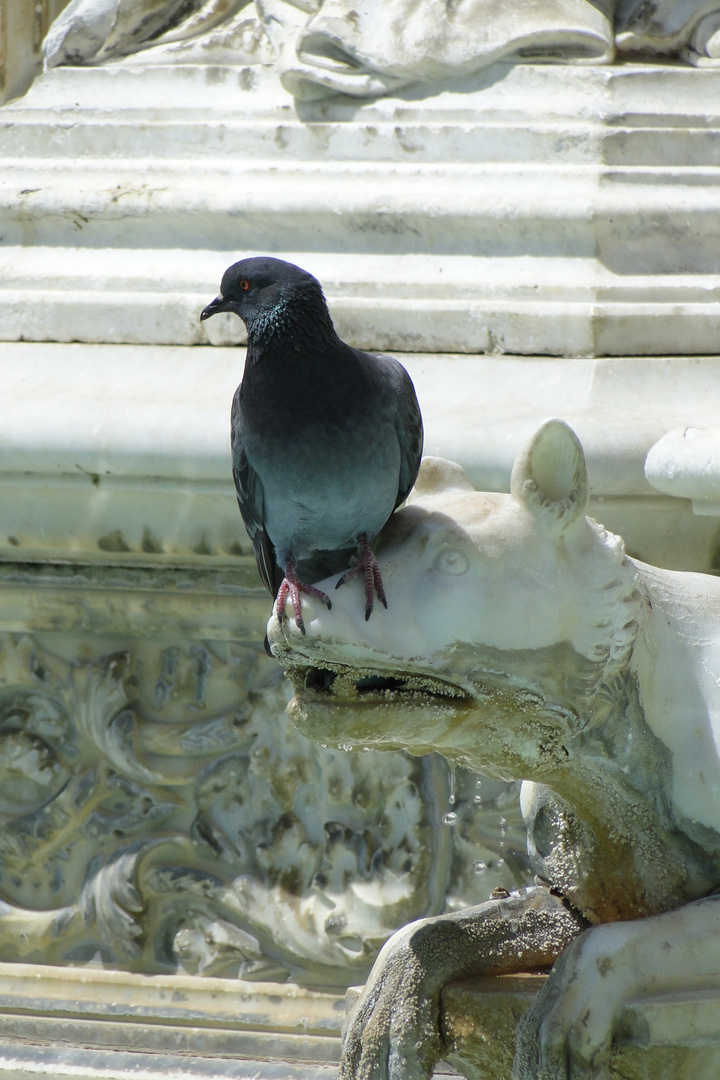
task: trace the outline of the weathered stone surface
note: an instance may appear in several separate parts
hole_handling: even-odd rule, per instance
[[[484,1080],[510,1077],[515,1051],[515,1032],[519,1020],[527,1011],[547,976],[542,974],[526,974],[518,976],[502,976],[474,979],[450,984],[442,991],[441,1008],[441,1022],[444,1036],[451,1048],[445,1059],[469,1080]]]
[[[446,764],[438,757],[346,753],[336,748],[317,748],[297,733],[284,715],[288,689],[278,663],[264,655],[261,644],[268,605],[264,592],[235,582],[233,572],[2,564],[0,570],[0,959],[69,965],[94,962],[138,972],[184,971],[342,986],[366,970],[389,932],[405,922],[527,877],[515,786],[487,781],[481,796],[473,774],[462,774],[451,791]],[[452,810],[451,826],[441,819]]]
[[[547,982],[519,1024],[514,1072],[519,1080],[605,1076],[627,1042],[634,1068],[647,1069],[657,1054],[659,1076],[691,1069],[694,1057],[703,1076],[719,1061],[717,1006],[720,935],[720,837],[718,743],[720,736],[720,587],[715,577],[665,571],[627,558],[621,541],[585,515],[589,481],[581,447],[568,425],[548,419],[517,456],[509,495],[476,492],[454,463],[426,458],[409,504],[393,517],[377,550],[384,583],[395,604],[367,625],[341,590],[331,612],[308,599],[303,637],[291,621],[270,620],[267,636],[296,686],[289,712],[302,731],[317,739],[345,738],[353,745],[440,751],[451,760],[501,776],[524,777],[521,799],[531,863],[545,886],[498,895],[485,904],[407,925],[386,943],[349,1018],[341,1074],[347,1080],[371,1075],[424,1079],[445,1051],[440,995],[449,982],[472,975],[511,973],[553,967]],[[624,1018],[624,1009],[646,999],[661,1000],[668,1024]],[[688,1001],[701,1002],[694,1018]]]
[[[137,1075],[149,1080],[179,1076],[200,1080],[223,1077],[241,1080],[262,1076],[285,1080],[330,1080],[336,1073],[343,1000],[336,995],[289,986],[183,975],[149,977],[118,971],[67,968],[62,971],[48,966],[0,963],[0,1076],[5,1080],[22,1080],[29,1075],[69,1080],[91,1077],[118,1080]]]
[[[197,62],[207,64],[270,63],[285,88],[304,101],[340,92],[360,97],[389,93],[410,85],[435,86],[440,80],[474,73],[503,59],[523,63],[526,59],[573,63],[602,63],[614,60],[616,36],[620,55],[679,57],[700,64],[712,64],[718,57],[718,5],[707,0],[690,0],[680,5],[663,0],[617,3],[613,0],[546,0],[530,3],[509,3],[504,0],[475,0],[449,8],[437,0],[371,0],[358,8],[349,0],[321,0],[301,6],[276,0],[227,4],[211,0],[191,0],[179,6],[174,0],[75,0],[52,27],[43,46],[47,65],[103,63],[134,53],[147,62]]]
[[[719,227],[716,191],[718,70],[655,65],[589,68],[497,65],[491,73],[441,85],[433,97],[412,91],[360,105],[338,95],[325,103],[296,104],[265,66],[140,65],[130,60],[102,68],[58,68],[39,80],[25,99],[0,111],[0,228],[6,256],[0,270],[0,340],[200,344],[233,342],[240,339],[240,322],[219,319],[200,326],[197,317],[230,262],[244,254],[266,251],[306,266],[325,284],[342,336],[360,346],[406,351],[624,356],[713,353],[717,348],[720,314],[716,273]]]
[[[625,1007],[617,1023],[617,1033],[606,1066],[606,1076],[620,1080],[716,1080],[720,1060],[720,990],[699,991],[633,1001]],[[526,1013],[548,976],[538,974],[474,979],[448,985],[442,993],[442,1028],[451,1048],[445,1059],[469,1080],[506,1080],[510,1078],[515,1050],[515,1029],[520,1018]]]
[[[701,427],[692,426],[670,431],[651,448],[645,462],[645,475],[655,488],[665,494],[692,500],[693,509],[696,514],[716,516],[720,514],[720,428],[715,426]]]
[[[43,63],[42,45],[47,31],[69,0],[0,0],[0,104],[24,94],[42,69]]]

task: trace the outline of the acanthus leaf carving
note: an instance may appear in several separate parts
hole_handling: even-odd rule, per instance
[[[37,638],[0,634],[0,767],[14,777],[16,800],[0,810],[0,958],[58,964],[100,962],[144,972],[185,970],[253,979],[286,979],[322,986],[361,978],[388,934],[404,921],[442,909],[455,894],[483,896],[509,868],[495,867],[488,852],[482,874],[472,871],[474,814],[458,800],[458,825],[450,830],[441,820],[448,789],[447,769],[440,758],[357,754],[312,745],[290,725],[284,713],[289,690],[277,665],[251,648],[233,643],[135,641],[125,646],[49,634]],[[525,867],[517,865],[512,881],[524,881]],[[464,803],[472,808],[472,776]],[[488,820],[499,816],[488,799]],[[519,820],[517,849],[525,844]]]

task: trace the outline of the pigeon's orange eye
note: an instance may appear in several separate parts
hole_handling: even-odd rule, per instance
[[[239,286],[243,291],[247,291],[249,288],[249,280],[242,278],[239,282]]]

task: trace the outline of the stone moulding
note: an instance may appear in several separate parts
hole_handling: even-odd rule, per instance
[[[232,582],[257,590],[258,609],[269,615],[269,597],[264,598],[236,503],[229,466],[229,404],[241,374],[245,351],[235,348],[63,344],[19,342],[0,345],[0,371],[3,387],[3,455],[0,470],[0,559],[14,562],[63,561],[135,566],[179,566],[232,571]],[[715,424],[720,383],[720,360],[716,357],[558,359],[545,357],[437,355],[419,353],[401,357],[415,383],[425,418],[427,452],[460,461],[478,490],[507,490],[515,451],[537,424],[556,412],[581,434],[589,461],[594,515],[624,536],[632,553],[642,560],[678,569],[706,571],[717,566],[717,522],[693,515],[686,500],[656,490],[642,472],[647,452],[671,429]]]
[[[244,984],[234,980],[183,975],[147,976],[89,968],[59,970],[49,966],[0,963],[0,1076],[5,1080],[25,1080],[29,1076],[68,1080],[85,1078],[161,1080],[178,1074],[189,1080],[256,1080],[331,1080],[336,1076],[345,1001],[341,995],[267,983]],[[714,1080],[720,1036],[716,993],[705,991],[690,996],[632,1002],[625,1010],[611,1061],[618,1074],[637,1080],[677,1080],[689,1066],[697,1080]],[[437,1073],[446,1076],[448,1067],[473,1080],[507,1076],[513,1059],[515,1023],[529,1007],[546,976],[537,974],[476,979],[450,985],[443,993],[443,1026],[449,1047],[445,1065]],[[702,1041],[705,1058],[697,1050]]]
[[[328,1080],[336,1074],[343,1010],[343,996],[274,984],[244,984],[235,980],[189,976],[143,976],[98,969],[59,969],[40,965],[0,964],[0,1077],[52,1076],[65,1078],[95,1076],[113,1080],[135,1075],[150,1079],[179,1075],[197,1080],[214,1077],[248,1078],[262,1076],[279,1080]]]
[[[590,67],[497,65],[472,79],[359,104],[339,96],[321,103],[297,103],[278,84],[272,70],[194,65],[145,66],[127,61],[98,68],[56,69],[37,81],[28,95],[0,112],[0,229],[6,253],[0,272],[0,339],[15,340],[197,344],[209,340],[196,318],[229,261],[245,253],[271,252],[306,265],[325,283],[340,333],[357,345],[398,350],[577,355],[711,354],[720,332],[716,111],[720,71],[647,64]],[[215,344],[241,340],[238,322],[215,320],[209,331]]]

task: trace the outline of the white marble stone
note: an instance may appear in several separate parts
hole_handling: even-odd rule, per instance
[[[251,551],[237,508],[230,474],[229,407],[245,361],[243,349],[23,343],[0,343],[0,368],[5,404],[0,471],[0,559],[74,559],[114,563],[234,565]],[[720,385],[719,358],[596,359],[405,354],[401,357],[416,385],[425,421],[427,453],[459,459],[478,488],[507,492],[515,454],[532,430],[550,414],[559,413],[579,432],[586,449],[591,481],[592,513],[625,536],[633,555],[675,569],[708,570],[715,564],[718,528],[712,518],[693,516],[687,502],[656,491],[642,473],[648,450],[671,429],[714,422]]]
[[[214,0],[191,0],[179,9],[169,0],[75,0],[52,27],[44,43],[45,65],[100,63],[138,52],[141,62],[197,62],[205,64],[270,63],[283,86],[300,99],[311,100],[339,92],[360,97],[389,93],[410,84],[432,86],[443,78],[474,73],[503,59],[585,64],[612,62],[616,52],[637,58],[680,57],[687,62],[708,65],[717,61],[718,4],[712,0],[687,0],[681,5],[664,0],[623,2],[582,0],[544,0],[513,5],[502,0],[474,0],[450,9],[440,0],[369,0],[359,9],[349,0],[318,0],[311,4],[294,5],[281,0],[260,0],[227,6]]]
[[[714,186],[717,152],[715,102],[720,71],[645,64],[590,68],[498,65],[470,79],[437,85],[434,96],[413,89],[362,105],[339,96],[320,103],[296,103],[266,66],[141,65],[131,59],[102,67],[55,69],[37,82],[26,97],[0,111],[0,233],[4,244],[0,272],[0,339],[21,340],[196,344],[208,341],[240,340],[237,325],[199,326],[196,313],[216,290],[223,268],[242,254],[270,252],[307,266],[325,284],[342,333],[357,345],[401,350],[577,355],[683,355],[714,352],[720,329],[717,241],[720,225]]]
[[[305,734],[320,741],[341,737],[350,745],[439,751],[451,760],[496,776],[524,778],[521,796],[532,866],[553,891],[531,889],[406,927],[385,945],[350,1021],[342,1077],[389,1076],[401,1059],[405,1078],[422,1078],[441,1053],[437,1024],[439,992],[448,981],[470,975],[534,969],[557,961],[548,982],[520,1027],[515,1072],[521,1080],[574,1080],[608,1070],[611,1053],[623,1040],[622,1008],[636,999],[659,996],[672,1014],[674,996],[708,991],[716,1004],[720,955],[720,810],[720,581],[715,577],[666,571],[627,558],[621,539],[586,517],[589,481],[581,445],[566,424],[549,419],[517,455],[509,495],[476,492],[456,464],[426,458],[409,505],[394,515],[377,550],[390,609],[364,622],[361,598],[349,586],[332,593],[334,578],[320,585],[335,598],[331,612],[311,599],[304,606],[306,636],[276,612],[268,625],[269,640],[295,685],[290,715]],[[679,1022],[681,1052],[702,1071],[720,1061],[717,1026],[711,1009],[698,1014],[695,1033]],[[669,1031],[641,1025],[649,1051],[655,1039],[672,1043]]]
[[[311,1080],[327,1076],[337,1045],[318,996],[302,1036],[286,992],[259,991],[220,1016],[212,973],[337,982],[355,978],[393,928],[420,915],[481,901],[493,885],[520,884],[524,866],[501,868],[503,845],[522,834],[519,808],[497,810],[515,787],[500,780],[482,780],[487,817],[473,816],[473,776],[458,772],[458,825],[442,825],[451,789],[442,762],[418,767],[409,759],[312,749],[278,717],[282,693],[265,679],[272,662],[258,655],[269,597],[260,591],[229,478],[228,410],[243,358],[238,320],[197,321],[228,263],[242,254],[270,251],[310,268],[325,285],[339,332],[358,345],[403,351],[424,408],[429,451],[458,459],[479,489],[507,491],[517,449],[547,415],[559,413],[576,428],[587,451],[592,514],[625,537],[631,555],[679,570],[718,567],[718,522],[691,512],[689,491],[658,489],[644,459],[669,431],[715,424],[720,362],[713,354],[718,342],[717,71],[629,62],[617,67],[496,66],[482,75],[360,103],[340,97],[304,104],[282,88],[272,67],[225,58],[208,66],[178,42],[164,42],[150,57],[51,72],[0,116],[0,365],[5,406],[0,434],[0,655],[3,803],[2,955],[75,963],[103,943],[109,961],[144,970],[203,971],[211,999],[178,1022],[167,995],[202,993],[169,975],[159,994],[134,974],[104,981],[84,971],[73,1016],[58,1016],[58,1000],[79,982],[16,966],[0,989],[13,1024],[0,1041],[0,1076],[60,1075],[56,1044],[67,1043],[62,1076],[256,1075]],[[361,847],[386,821],[379,796],[357,816],[371,775],[391,793],[393,776],[408,781],[388,827],[391,875],[368,877]],[[235,717],[250,711],[259,748],[249,793],[233,772]],[[712,11],[688,46],[714,57]],[[112,789],[99,840],[90,802]],[[110,678],[117,652],[128,658],[127,678]],[[311,878],[316,856],[330,872],[329,885]],[[111,830],[137,829],[138,851]],[[87,788],[89,814],[69,801]],[[405,868],[407,844],[423,854]],[[651,1022],[640,1009],[635,1032]],[[133,1040],[124,1054],[112,1039]],[[158,961],[155,942],[171,943]]]
[[[670,431],[651,448],[645,461],[645,474],[650,483],[660,492],[680,498],[691,500],[694,513],[699,515],[720,516],[720,427],[688,427]]]

